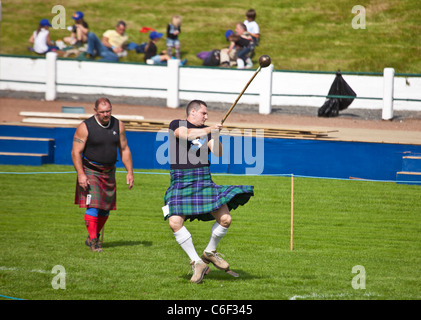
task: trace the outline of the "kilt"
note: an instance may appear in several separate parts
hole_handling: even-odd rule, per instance
[[[85,173],[89,180],[88,190],[84,191],[79,185],[76,180],[75,203],[81,208],[96,208],[104,210],[116,210],[116,183],[115,176],[116,166],[104,166],[92,163],[84,160],[83,165]],[[87,205],[87,199],[88,193],[90,196],[90,203]]]
[[[240,205],[244,205],[254,195],[253,186],[247,185],[216,185],[212,180],[209,167],[204,167],[193,169],[173,169],[170,171],[171,177],[171,182],[170,186],[167,190],[164,198],[165,204],[169,206],[169,216],[174,215],[182,215],[192,221],[196,219],[204,221],[214,220],[214,217],[210,214],[216,211],[225,204],[227,205],[229,210],[235,209]]]

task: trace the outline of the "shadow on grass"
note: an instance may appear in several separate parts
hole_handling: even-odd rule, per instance
[[[116,241],[112,242],[107,242],[103,244],[103,248],[108,248],[124,246],[134,246],[143,245],[144,247],[148,247],[152,246],[152,241]]]
[[[246,280],[261,279],[265,277],[251,274],[243,270],[239,269],[231,270],[235,272],[240,276],[238,277],[234,277],[221,270],[219,270],[215,268],[211,268],[209,274],[204,277],[203,281],[210,280],[216,280],[233,281]],[[192,275],[192,273],[181,276],[180,277],[180,278],[185,279],[189,281]]]

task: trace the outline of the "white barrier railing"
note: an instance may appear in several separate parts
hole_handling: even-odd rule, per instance
[[[93,94],[101,94],[113,96],[127,96],[140,98],[149,97],[166,99],[168,107],[175,108],[180,107],[180,99],[186,100],[199,99],[211,102],[233,103],[255,71],[247,70],[201,67],[180,67],[178,60],[173,60],[166,66],[158,66],[135,63],[113,63],[64,59],[57,59],[56,53],[48,53],[45,58],[39,58],[8,56],[0,56],[0,90],[45,92],[45,100],[54,100],[58,93]],[[286,106],[290,105],[318,107],[322,106],[335,76],[335,72],[304,72],[275,70],[272,64],[260,72],[240,99],[240,103],[258,105],[260,114],[270,114],[274,105]],[[421,76],[396,77],[392,68],[386,68],[383,74],[362,74],[343,73],[344,78],[358,95],[349,108],[383,109],[382,118],[388,120],[393,118],[393,110],[408,110],[421,111]]]

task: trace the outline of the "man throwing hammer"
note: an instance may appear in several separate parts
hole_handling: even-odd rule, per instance
[[[91,251],[102,252],[102,244],[99,240],[99,235],[108,218],[110,210],[116,210],[116,183],[115,176],[117,156],[117,148],[120,153],[120,157],[127,171],[126,179],[129,189],[133,188],[134,181],[131,151],[128,146],[123,122],[111,116],[112,108],[111,102],[106,98],[100,98],[95,102],[94,115],[81,123],[77,128],[73,139],[72,160],[77,173],[77,181],[75,197],[75,204],[82,208],[86,208],[85,217],[85,223],[89,235],[84,243],[90,247]]]
[[[171,164],[170,168],[171,180],[170,186],[167,190],[164,199],[165,203],[164,212],[165,219],[167,219],[177,242],[190,258],[193,271],[193,275],[190,281],[198,284],[209,271],[207,264],[212,263],[216,268],[229,272],[229,265],[216,250],[218,243],[226,234],[231,223],[230,210],[246,203],[253,194],[253,186],[218,186],[212,180],[209,168],[209,150],[217,156],[222,156],[222,146],[219,140],[219,135],[223,125],[217,124],[210,127],[205,125],[208,116],[206,103],[199,100],[192,100],[186,108],[187,120],[173,120],[169,126],[169,135]],[[210,240],[201,257],[196,252],[191,235],[184,225],[184,221],[188,219],[192,220],[196,219],[204,221],[217,220],[212,226]]]

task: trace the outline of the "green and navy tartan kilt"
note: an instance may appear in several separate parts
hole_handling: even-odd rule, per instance
[[[83,164],[84,170],[89,181],[88,190],[83,190],[76,180],[75,203],[81,208],[96,208],[104,210],[116,210],[116,183],[115,176],[116,166],[103,166],[91,163],[85,160]],[[90,195],[89,205],[87,202],[88,195]]]
[[[209,167],[203,167],[192,169],[173,169],[170,171],[171,177],[171,182],[170,186],[167,190],[164,198],[165,204],[169,206],[169,214],[166,218],[172,215],[181,215],[187,217],[184,219],[208,221],[215,219],[211,214],[226,204],[229,210],[235,209],[240,205],[244,205],[254,195],[253,186],[247,185],[216,185],[212,180]]]

